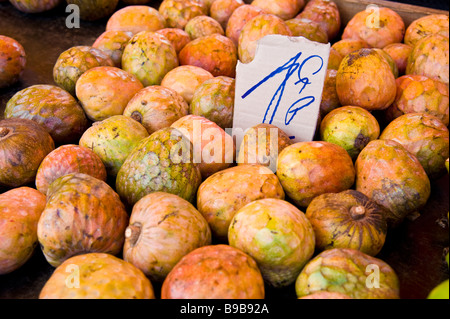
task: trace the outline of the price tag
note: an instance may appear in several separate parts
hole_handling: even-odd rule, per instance
[[[267,123],[275,125],[287,133],[294,142],[305,141],[311,141],[314,136],[318,119],[323,88],[328,62],[330,44],[323,44],[311,41],[303,37],[291,37],[279,35],[267,35],[259,41],[254,60],[248,64],[238,63],[236,73],[236,84],[233,126],[233,134],[236,138],[236,143],[238,150],[245,131],[252,126],[262,123]]]

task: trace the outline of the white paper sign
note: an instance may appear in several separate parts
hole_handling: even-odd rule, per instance
[[[261,123],[267,123],[275,125],[287,133],[294,142],[313,140],[318,118],[323,88],[328,62],[330,44],[323,44],[311,41],[303,37],[291,37],[279,35],[267,35],[259,41],[254,60],[248,64],[238,63],[236,73],[235,103],[234,107],[233,130],[238,149],[244,135],[238,132],[245,132],[248,128]]]

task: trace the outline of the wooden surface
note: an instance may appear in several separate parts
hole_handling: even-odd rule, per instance
[[[449,179],[446,175],[436,181],[432,181],[432,194],[426,206],[421,211],[421,216],[413,221],[407,220],[397,229],[389,232],[385,246],[377,257],[388,263],[396,272],[400,280],[401,288],[401,297],[407,299],[425,299],[431,289],[449,277],[448,268],[444,260],[444,256],[449,244],[449,233],[447,215],[449,208]],[[5,105],[15,92],[34,84],[53,84],[52,71],[54,63],[61,52],[75,45],[90,45],[105,29],[106,19],[93,22],[81,21],[81,29],[67,29],[65,25],[66,14],[63,7],[44,13],[32,15],[19,12],[7,2],[0,2],[0,33],[17,39],[25,48],[28,58],[27,67],[20,82],[7,89],[0,90],[0,119],[2,118]],[[0,298],[29,299],[37,298],[41,289],[54,270],[46,261],[38,247],[33,257],[21,268],[11,274],[0,276]],[[359,1],[353,0],[339,1],[341,14],[349,16],[348,12],[354,12],[370,3],[385,4],[385,1]],[[267,299],[296,299],[294,285],[278,290],[268,288],[266,293]],[[411,17],[435,11],[421,8],[421,12],[401,12]],[[158,294],[159,285],[155,283],[155,290]],[[417,10],[417,7],[407,7],[411,9]],[[0,188],[0,193],[6,190]]]

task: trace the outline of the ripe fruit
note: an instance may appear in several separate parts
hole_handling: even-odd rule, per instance
[[[25,51],[22,45],[16,40],[12,38],[0,35],[0,89],[7,87],[17,82],[22,74],[25,68],[27,59]]]
[[[126,6],[116,11],[108,20],[106,26],[106,31],[112,30],[117,31],[131,32],[134,35],[142,31],[148,31],[153,32],[165,28],[166,24],[163,16],[156,9],[149,6],[134,5],[132,6]]]
[[[413,48],[409,45],[401,43],[392,43],[383,48],[383,52],[384,51],[389,54],[395,62],[396,63],[399,75],[404,75],[406,69],[408,58]]]
[[[267,13],[276,15],[280,18],[284,20],[288,20],[293,18],[302,10],[305,5],[305,0],[280,0],[276,1],[268,0],[252,0],[251,5],[258,7],[262,9]]]
[[[27,13],[38,13],[51,10],[57,6],[61,3],[61,0],[10,0],[11,4],[20,11]]]
[[[171,28],[175,28],[184,29],[188,21],[193,18],[200,15],[208,15],[208,7],[206,3],[201,0],[164,0],[160,5],[159,12],[166,21],[166,26]]]
[[[67,259],[73,256],[90,252],[103,252],[115,255],[121,251],[124,240],[124,232],[128,222],[128,215],[116,192],[106,183],[89,175],[81,173],[75,173],[62,176],[54,181],[50,186],[47,193],[47,202],[44,210],[39,220],[37,231],[38,239],[46,259],[53,267],[57,267]]]
[[[37,244],[37,225],[40,216],[45,206],[46,200],[45,195],[36,190],[29,187],[18,187],[0,194],[0,276],[12,272],[20,267],[27,262],[32,255]]]
[[[211,245],[198,248],[182,258],[172,270],[167,277],[162,285],[161,294],[161,299],[264,299],[265,292],[263,279],[256,263],[252,258],[240,250],[226,245]]]
[[[292,19],[285,21],[285,22],[291,31],[293,36],[302,36],[312,41],[323,43],[328,43],[328,35],[317,22],[308,19],[302,18],[295,18],[297,19]]]
[[[185,30],[189,35],[192,40],[205,36],[217,33],[223,35],[224,35],[224,30],[218,21],[209,16],[197,16],[189,21],[185,26]]]
[[[337,51],[341,56],[343,58],[350,53],[365,48],[369,48],[370,46],[364,41],[360,39],[342,39],[332,44],[331,48]]]
[[[229,18],[227,24],[226,29],[225,27],[226,36],[232,40],[236,47],[238,47],[238,42],[241,31],[245,24],[254,17],[265,12],[263,10],[255,6],[247,4],[243,4],[245,5],[240,6],[235,10],[233,12]]]
[[[335,109],[341,106],[338,95],[336,89],[336,83],[337,69],[333,69],[329,66],[327,70],[322,93],[322,98],[320,104],[320,115],[323,117],[330,112]],[[330,49],[330,53],[332,52]]]
[[[197,248],[211,244],[211,234],[208,224],[201,214],[187,201],[175,195],[162,192],[155,192],[144,197],[135,204],[132,211],[129,225],[125,232],[125,241],[123,253],[124,259],[138,268],[153,280],[162,282],[182,257]]]
[[[228,238],[230,245],[243,251],[255,259],[265,280],[274,287],[284,287],[293,283],[308,260],[313,256],[315,244],[314,230],[304,213],[288,202],[279,199],[267,198],[251,202],[237,211],[232,220],[228,232]]]
[[[329,41],[334,40],[338,34],[341,28],[341,19],[338,7],[333,1],[329,0],[309,0],[302,12],[294,18],[303,18],[311,20],[319,23],[323,30],[327,33]]]
[[[42,289],[39,296],[40,299],[155,299],[153,288],[151,283],[142,272],[131,264],[109,254],[101,253],[88,253],[70,258],[57,267]]]
[[[191,41],[191,39],[188,33],[181,29],[175,28],[164,28],[157,31],[156,32],[166,37],[171,43],[174,47],[176,51],[177,55],[179,53],[184,46]]]
[[[226,29],[229,18],[236,9],[245,4],[243,0],[214,0],[210,7],[210,11],[209,15],[219,23],[224,30]]]
[[[406,30],[404,38],[404,43],[409,45],[413,47],[418,41],[427,36],[433,34],[440,34],[444,36],[449,37],[449,16],[442,14],[429,14],[431,15],[426,15],[414,21],[410,24]]]
[[[33,182],[40,164],[47,154],[55,148],[54,141],[44,127],[31,120],[18,118],[16,119],[6,119],[0,120],[0,185],[13,188]]]
[[[93,47],[101,50],[107,54],[110,57],[114,64],[114,66],[119,68],[121,67],[123,51],[126,45],[133,35],[132,32],[127,31],[113,30],[108,30],[101,34],[95,41],[92,46]]]

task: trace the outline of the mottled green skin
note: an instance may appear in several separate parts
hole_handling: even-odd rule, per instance
[[[336,248],[322,252],[309,262],[303,269],[296,282],[295,287],[297,296],[300,297],[320,291],[325,291],[343,293],[354,299],[399,299],[399,281],[397,276],[393,269],[383,261],[353,249]],[[376,278],[374,268],[379,268],[379,288],[372,287],[372,288],[367,287],[367,283],[374,284]],[[372,268],[366,269],[370,264]]]
[[[355,163],[356,173],[356,190],[361,192],[388,210],[387,217],[388,225],[394,227],[399,225],[407,215],[416,212],[425,205],[430,195],[431,189],[429,178],[417,158],[409,152],[400,144],[392,140],[373,140],[360,153]]]
[[[411,113],[400,116],[390,123],[381,134],[380,139],[388,139],[393,140],[401,144],[411,153],[415,155],[425,170],[428,176],[433,179],[438,178],[445,173],[445,162],[449,155],[449,130],[440,120],[433,116],[425,113]]]
[[[47,192],[47,202],[38,224],[37,233],[39,242],[43,253],[46,259],[52,266],[56,267],[69,258],[73,256],[91,252],[102,252],[116,255],[122,250],[125,230],[128,224],[128,214],[117,193],[105,182],[83,173],[66,174],[55,180],[50,186]]]
[[[94,123],[82,136],[78,144],[94,151],[100,157],[106,168],[108,175],[112,176],[116,176],[123,163],[132,150],[138,145],[141,140],[149,136],[148,132],[141,124],[127,116],[121,115],[116,115],[99,122]]]
[[[123,51],[126,45],[131,38],[133,34],[131,32],[116,30],[108,30],[101,34],[95,41],[92,46],[103,51],[111,58],[114,63],[114,66],[120,68],[122,63],[122,57]]]
[[[174,128],[168,127],[159,130],[143,140],[137,145],[129,155],[123,164],[117,175],[116,184],[116,190],[124,201],[130,205],[134,205],[141,198],[150,193],[157,191],[161,191],[171,193],[177,195],[193,203],[197,190],[201,182],[201,174],[198,165],[193,162],[192,145],[187,138],[182,135],[181,132]]]
[[[7,102],[5,110],[5,118],[23,118],[32,120],[44,126],[48,131],[56,144],[63,144],[76,143],[87,128],[89,124],[85,114],[82,108],[74,97],[64,90],[59,87],[51,85],[33,85],[18,92]]]
[[[122,68],[137,77],[144,86],[156,85],[160,85],[162,80],[167,73],[179,65],[178,57],[174,47],[170,41],[165,37],[158,33],[147,31],[142,31],[132,37],[125,47],[122,56]]]
[[[230,128],[232,127],[234,106],[235,88],[235,80],[232,78],[224,76],[217,76],[217,77],[204,81],[195,91],[190,106],[190,114],[202,116],[214,122],[223,129]]]
[[[88,46],[75,46],[63,52],[58,58],[53,69],[53,77],[56,84],[67,91],[75,97],[75,86],[78,79],[85,71],[94,67],[101,66],[114,66],[114,63],[108,55],[101,50]]]
[[[92,21],[97,20],[103,18],[112,14],[116,8],[119,0],[66,0],[67,4],[74,4],[78,6],[80,11],[80,18],[84,20]]]

